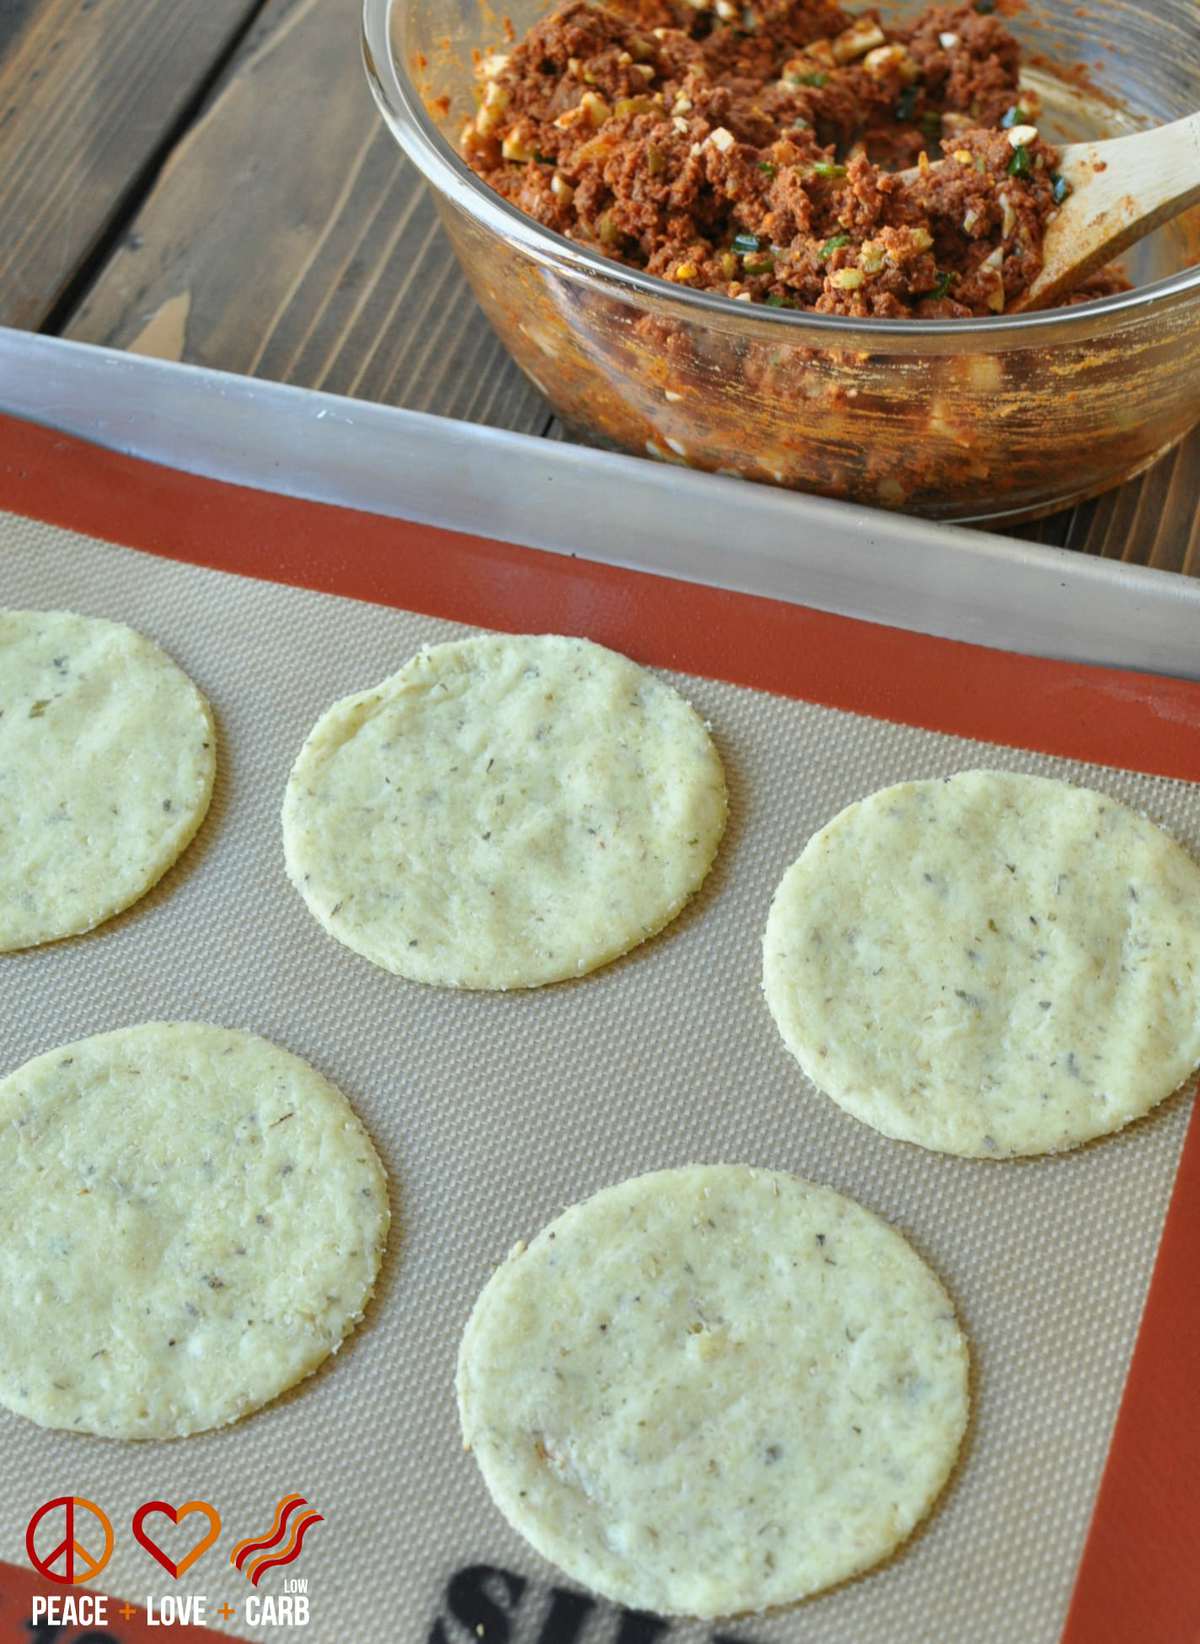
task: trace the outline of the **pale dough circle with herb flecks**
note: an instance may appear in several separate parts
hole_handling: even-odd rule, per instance
[[[198,1023],[149,1023],[99,1035],[40,1055],[0,1083],[0,1403],[44,1426],[123,1439],[171,1438],[221,1426],[261,1406],[316,1369],[361,1317],[375,1282],[390,1220],[386,1178],[370,1139],[340,1092],[298,1057],[252,1034]]]
[[[587,973],[649,938],[673,918],[704,880],[725,825],[727,792],[719,759],[703,721],[676,690],[627,658],[585,640],[560,636],[488,635],[426,648],[382,685],[336,703],[322,716],[299,754],[287,786],[283,815],[286,869],[313,914],[331,935],[375,964],[416,981],[473,989],[532,987]]]
[[[947,779],[903,783],[851,805],[811,839],[778,888],[763,939],[766,998],[784,1040],[813,1082],[853,1115],[885,1134],[960,1156],[996,1157],[1060,1151],[1122,1127],[1171,1094],[1200,1064],[1200,866],[1157,826],[1104,794],[1054,780],[1005,772],[969,771]]]
[[[187,676],[148,638],[120,624],[66,612],[0,610],[0,953],[87,931],[133,903],[156,883],[190,843],[208,810],[215,776],[215,737],[209,705]]]
[[[850,1199],[785,1174],[712,1164],[662,1171],[623,1182],[569,1209],[498,1267],[478,1298],[460,1346],[457,1386],[463,1435],[503,1516],[547,1559],[612,1601],[640,1609],[712,1619],[788,1603],[874,1565],[901,1543],[937,1497],[954,1463],[968,1415],[968,1355],[952,1304],[937,1278],[896,1231]]]

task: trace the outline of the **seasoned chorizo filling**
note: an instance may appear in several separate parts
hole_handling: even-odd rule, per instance
[[[1003,312],[1040,272],[1042,233],[1068,189],[1056,170],[1057,152],[1037,133],[1035,100],[1018,86],[1019,46],[994,13],[996,0],[930,8],[910,27],[885,26],[873,12],[851,16],[829,0],[569,0],[509,51],[479,60],[480,107],[461,137],[465,157],[495,190],[543,225],[652,275],[750,302],[858,316],[963,317]],[[1093,297],[1124,283],[1107,271],[1074,296]]]

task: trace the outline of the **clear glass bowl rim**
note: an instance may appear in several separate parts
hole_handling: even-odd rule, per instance
[[[1077,305],[1022,314],[948,320],[860,318],[754,305],[752,310],[723,295],[670,282],[599,255],[541,225],[490,189],[455,151],[431,120],[417,87],[392,52],[391,15],[399,5],[413,5],[417,0],[363,0],[362,50],[368,82],[390,129],[429,183],[502,239],[517,244],[539,261],[592,282],[693,311],[698,322],[705,314],[726,324],[733,320],[824,332],[831,347],[865,336],[917,339],[977,337],[987,347],[1050,341],[1043,331],[1100,331],[1108,317],[1131,317],[1133,311],[1172,307],[1176,299],[1200,289],[1200,264],[1132,290]]]

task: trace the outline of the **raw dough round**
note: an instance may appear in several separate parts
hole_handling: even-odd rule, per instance
[[[215,771],[215,735],[208,703],[184,673],[151,641],[124,625],[66,612],[0,610],[0,951],[14,950],[89,930],[136,901],[159,880],[192,840],[209,807]]]
[[[951,1303],[938,1280],[899,1234],[850,1199],[786,1175],[736,1166],[696,1166],[646,1175],[607,1189],[564,1213],[526,1247],[520,1244],[484,1287],[467,1326],[459,1356],[458,1393],[463,1435],[502,1514],[543,1555],[612,1601],[661,1613],[715,1618],[787,1603],[874,1565],[899,1544],[932,1504],[952,1467],[968,1416],[967,1352]]]
[[[1173,1092],[1200,1061],[1200,867],[1158,827],[1101,793],[1038,777],[972,770],[949,778],[900,784],[849,806],[810,841],[775,893],[763,942],[766,998],[786,1043],[811,1079],[846,1110],[886,1135],[963,1156],[1025,1155],[1061,1150],[1122,1127]]]
[[[314,1370],[360,1318],[374,1285],[389,1222],[386,1177],[371,1142],[341,1093],[301,1059],[257,1036],[197,1023],[151,1023],[103,1034],[39,1055],[0,1083],[0,1403],[42,1425],[118,1438],[168,1438],[220,1426],[256,1409]]]
[[[378,965],[417,981],[473,989],[531,987],[587,973],[644,941],[672,919],[701,884],[715,855],[727,812],[722,767],[704,723],[678,692],[628,659],[583,639],[495,634],[426,648],[381,686],[337,703],[318,721],[291,771],[282,817],[288,874],[319,922],[338,940]]]

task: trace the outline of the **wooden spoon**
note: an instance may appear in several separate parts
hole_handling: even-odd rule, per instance
[[[1163,127],[1112,140],[1074,144],[1061,148],[1058,171],[1073,190],[1046,226],[1043,241],[1043,267],[1035,280],[1010,306],[1009,312],[1050,307],[1087,277],[1164,222],[1200,200],[1200,112]]]

